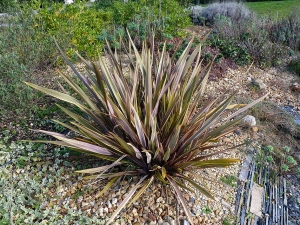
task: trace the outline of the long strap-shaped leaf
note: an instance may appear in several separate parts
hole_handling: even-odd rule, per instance
[[[183,163],[180,165],[178,166],[183,169],[187,167],[188,166],[194,166],[200,168],[204,168],[221,167],[227,167],[232,165],[240,161],[239,159],[224,158],[222,159],[218,159],[206,160],[194,161]]]
[[[140,181],[133,187],[123,201],[116,210],[107,222],[106,225],[109,225],[112,221],[113,223],[113,221],[119,213],[126,205],[130,200],[136,191],[139,187],[142,182],[143,182],[145,178],[146,180],[147,175],[143,177],[142,177]]]
[[[170,183],[174,189],[176,193],[178,198],[182,205],[185,213],[188,219],[191,224],[194,224],[193,221],[190,210],[189,209],[187,205],[184,197],[183,196],[183,195],[178,186],[170,176],[167,176],[167,178]]]
[[[180,177],[187,181],[191,184],[199,191],[206,196],[210,198],[214,199],[214,198],[208,190],[207,192],[207,189],[203,187],[202,187],[198,184],[186,176],[180,174],[176,174],[176,176]]]
[[[94,145],[86,142],[80,141],[73,139],[68,138],[65,136],[59,133],[52,132],[41,130],[36,130],[39,132],[44,133],[48,135],[52,136],[62,141],[67,143],[72,146],[76,148],[79,148],[87,151],[104,155],[112,155],[112,153],[106,149],[99,146]]]
[[[212,118],[211,118],[205,122],[201,128],[186,141],[185,142],[181,147],[183,149],[185,149],[189,144],[190,146],[191,142],[196,140],[203,132],[206,129],[212,125],[212,124],[220,115],[226,108],[230,103],[233,98],[233,96],[232,96],[225,101],[218,107],[217,108],[213,114]]]
[[[137,193],[128,204],[128,207],[138,199],[145,191],[153,182],[154,180],[154,176],[152,176],[148,181]]]

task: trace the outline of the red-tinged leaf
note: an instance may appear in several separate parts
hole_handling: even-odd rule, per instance
[[[135,171],[127,171],[112,173],[106,173],[101,175],[101,177],[98,176],[100,175],[92,175],[84,177],[85,180],[91,179],[104,178],[112,178],[118,176],[118,177],[125,176],[135,176],[143,174],[142,173],[142,172],[137,170]]]
[[[154,180],[154,176],[152,176],[149,180],[138,192],[132,199],[128,204],[128,206],[129,206],[137,200],[145,191],[153,182]]]
[[[136,156],[136,158],[141,159],[143,159],[143,157],[140,151],[134,146],[130,143],[126,143],[131,146],[135,152]]]
[[[100,172],[105,171],[110,168],[111,168],[110,165],[105,165],[107,166],[103,166],[95,168],[80,170],[74,172],[78,173],[96,173]],[[116,163],[115,166],[123,164],[119,162],[120,163]]]
[[[123,201],[122,202],[118,207],[111,217],[109,219],[106,224],[107,225],[108,225],[112,222],[113,222],[116,217],[119,213],[126,205],[130,200],[136,191],[147,176],[144,176],[130,191]]]
[[[193,224],[193,220],[191,214],[191,213],[186,203],[186,201],[184,197],[183,196],[183,195],[178,186],[171,177],[167,176],[167,178],[174,189],[176,193],[178,198],[182,205],[185,213],[190,223]]]
[[[252,102],[246,106],[237,111],[227,118],[227,120],[229,120],[234,117],[240,114],[256,104],[260,102],[270,94],[271,93],[268,93],[266,94],[260,98]]]
[[[132,105],[132,111],[134,114],[134,118],[136,129],[139,139],[141,143],[144,148],[147,148],[146,142],[144,128],[143,130],[142,124],[138,115],[134,107]]]
[[[67,137],[63,135],[58,133],[41,130],[36,130],[38,131],[54,137],[76,148],[82,149],[86,151],[103,155],[112,155],[112,153],[106,149],[99,146],[94,145],[86,142],[76,140],[68,138]]]
[[[28,82],[23,82],[26,84],[31,87],[36,89],[44,93],[54,97],[61,100],[75,105],[81,109],[83,110],[87,108],[78,101],[78,100],[71,96],[54,90],[45,88],[39,86]]]

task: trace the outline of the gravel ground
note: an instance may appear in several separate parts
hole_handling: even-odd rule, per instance
[[[276,103],[280,106],[289,106],[293,108],[295,112],[300,115],[300,96],[299,92],[294,92],[290,90],[289,86],[296,81],[296,77],[283,69],[273,68],[263,70],[254,67],[250,68],[240,67],[237,70],[229,69],[222,79],[216,81],[212,81],[208,84],[206,97],[219,97],[228,96],[237,91],[236,99],[256,99],[268,92],[270,93],[266,100],[272,102]],[[185,193],[185,197],[192,211],[195,224],[222,224],[225,219],[234,218],[234,211],[235,195],[234,188],[219,181],[225,175],[231,175],[236,176],[241,166],[238,164],[234,166],[226,169],[212,169],[194,173],[189,176],[206,184],[212,191],[215,197],[215,201],[211,200],[200,194],[193,195],[189,193]],[[125,211],[120,214],[120,218],[124,218],[122,224],[178,224],[180,220],[184,224],[188,224],[185,218],[183,211],[174,196],[171,190],[159,184],[153,184],[145,195]],[[58,201],[63,201],[64,196],[70,191],[75,193],[78,188],[92,188],[92,192],[88,195],[81,196],[76,200],[69,199],[71,205],[75,210],[80,208],[90,216],[96,216],[103,219],[116,209],[117,205],[123,199],[130,188],[135,183],[133,179],[132,181],[121,181],[115,188],[102,198],[95,200],[95,197],[100,190],[99,185],[93,186],[83,180],[82,183],[77,182],[63,191],[62,199],[52,202],[56,205]],[[252,129],[235,132],[238,134],[232,134],[223,139],[223,143],[228,146],[236,145],[243,142],[246,139],[257,140],[262,134],[256,129]],[[245,147],[232,150],[224,156],[242,159],[245,157]],[[255,90],[248,85],[254,80],[261,85],[259,90]]]
[[[47,200],[43,201],[40,206],[40,210],[50,210],[55,208],[63,218],[67,214],[70,209],[75,213],[81,211],[83,215],[96,218],[101,221],[109,217],[119,204],[126,196],[131,187],[136,183],[134,179],[120,181],[117,186],[100,198],[96,196],[101,190],[105,182],[100,182],[86,181],[77,175],[73,173],[74,169],[62,166],[64,182],[58,182],[46,191]],[[206,97],[221,97],[228,96],[237,90],[236,99],[256,99],[268,92],[270,93],[266,100],[276,103],[280,106],[289,106],[293,107],[294,112],[300,115],[300,93],[291,91],[289,87],[296,79],[294,75],[282,69],[272,68],[266,70],[262,70],[254,67],[250,69],[244,67],[240,67],[235,70],[229,69],[227,73],[219,80],[210,82],[207,87]],[[200,193],[193,194],[185,192],[184,195],[193,214],[194,224],[223,224],[224,220],[229,221],[234,218],[235,194],[234,188],[224,183],[220,182],[220,178],[226,175],[237,176],[241,164],[237,164],[229,168],[221,169],[212,169],[199,172],[193,171],[189,176],[205,184],[211,191],[215,197],[215,200],[208,199]],[[129,208],[121,212],[119,218],[114,224],[132,224],[136,225],[143,224],[188,224],[181,207],[174,196],[171,189],[160,184],[153,184],[140,199]],[[246,139],[257,140],[263,135],[259,129],[243,129],[227,136],[222,141],[226,147],[243,143]],[[225,152],[225,157],[231,157],[243,160],[245,156],[246,147],[242,147]],[[248,85],[253,79],[257,81],[261,84],[261,90],[256,91]],[[25,168],[25,170],[18,170],[13,173],[15,177],[21,176],[22,173],[30,172],[32,168]],[[51,168],[52,161],[46,158],[43,162],[43,168]],[[294,185],[295,191],[299,193],[299,185]],[[82,69],[82,65],[77,66]]]

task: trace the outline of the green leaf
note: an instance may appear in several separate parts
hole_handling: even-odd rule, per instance
[[[117,175],[116,177],[112,178],[105,186],[102,190],[102,191],[97,194],[96,198],[100,197],[112,187],[116,182],[119,178]]]
[[[179,175],[176,175],[184,179],[194,186],[199,192],[210,198],[214,199],[214,198],[209,191],[206,190],[206,188],[204,188],[199,185],[189,178],[186,176],[177,174]]]
[[[164,178],[165,180],[167,172],[165,168],[166,167],[162,167],[161,170],[163,179]]]

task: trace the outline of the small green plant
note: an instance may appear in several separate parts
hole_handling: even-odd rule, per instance
[[[226,184],[232,187],[236,187],[237,177],[232,175],[225,175],[225,176],[220,178],[220,182],[221,181]]]
[[[299,168],[300,167],[297,168],[298,163],[293,156],[290,155],[290,147],[285,146],[285,147],[277,149],[276,149],[271,145],[266,146],[262,147],[262,154],[263,160],[265,160],[268,164],[273,172],[273,173],[278,174],[295,173],[296,175]]]
[[[289,170],[289,166],[286,164],[282,164],[281,166],[281,170],[284,172],[288,172]]]
[[[288,63],[288,68],[291,72],[296,73],[299,77],[300,75],[300,58],[296,58],[298,59],[291,60],[289,64]]]
[[[84,61],[90,72],[87,77],[77,71],[62,51],[62,55],[77,77],[82,81],[84,88],[79,87],[71,76],[60,74],[77,94],[73,96],[26,82],[30,86],[49,95],[77,106],[86,116],[84,117],[72,112],[63,106],[58,107],[74,120],[71,125],[55,120],[59,124],[68,128],[80,137],[74,138],[59,133],[39,130],[39,132],[52,136],[57,140],[46,142],[71,148],[75,150],[93,155],[113,163],[104,166],[76,171],[80,173],[91,174],[84,179],[107,178],[108,182],[98,196],[100,196],[117,183],[118,180],[129,176],[138,177],[137,182],[131,189],[106,224],[113,221],[119,213],[126,205],[130,205],[137,200],[155,180],[172,187],[182,206],[189,221],[193,223],[192,217],[180,188],[191,190],[182,183],[187,182],[207,197],[214,198],[204,184],[194,181],[185,174],[192,170],[216,167],[227,167],[239,161],[238,159],[226,158],[211,158],[212,155],[216,155],[221,152],[208,152],[216,146],[215,142],[239,126],[242,118],[236,116],[264,98],[265,96],[246,106],[237,104],[230,105],[233,95],[218,104],[211,101],[206,104],[199,110],[198,105],[203,95],[211,64],[202,70],[201,63],[201,43],[190,53],[194,39],[189,41],[179,59],[170,58],[165,45],[160,53],[155,53],[144,43],[141,52],[138,51],[132,40],[129,36],[130,44],[127,52],[131,52],[129,56],[130,70],[126,75],[120,67],[119,57],[108,46],[109,54],[112,64],[110,70],[100,57],[99,67],[95,64]],[[229,117],[227,112],[241,106],[245,106]],[[111,171],[111,167],[116,169]]]
[[[271,156],[267,156],[266,159],[267,162],[269,163],[273,162],[273,157]]]
[[[212,208],[211,210],[210,207],[206,205],[206,207],[205,205],[202,209],[202,212],[205,214],[210,214],[212,212]]]
[[[255,217],[254,214],[249,212],[249,214],[248,212],[246,218],[249,219],[251,219]]]
[[[233,219],[231,219],[227,217],[225,217],[222,223],[222,225],[234,225],[235,224]]]

